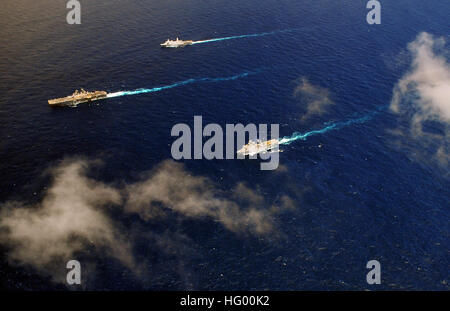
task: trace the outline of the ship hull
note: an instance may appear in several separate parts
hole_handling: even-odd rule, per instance
[[[267,141],[265,141],[256,143],[251,141],[249,144],[245,145],[239,150],[238,149],[237,153],[245,156],[253,156],[260,153],[272,152],[273,150],[278,151],[279,141],[275,139]]]
[[[52,107],[64,107],[77,106],[78,104],[91,102],[107,98],[107,93],[103,91],[95,91],[97,92],[88,93],[86,96],[85,94],[76,96],[70,96],[62,98],[56,99],[48,100],[48,104]]]
[[[193,44],[193,41],[191,40],[187,40],[189,41],[184,41],[181,43],[177,43],[176,41],[173,43],[166,44],[166,43],[161,44],[161,47],[164,48],[176,48],[188,46]]]

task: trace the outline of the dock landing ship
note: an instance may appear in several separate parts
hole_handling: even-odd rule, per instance
[[[181,40],[178,38],[175,40],[173,40],[167,39],[167,41],[161,44],[160,43],[161,47],[168,48],[174,48],[183,47],[188,45],[192,45],[194,42],[191,40],[186,40],[188,41]]]
[[[81,103],[90,102],[103,99],[107,97],[107,92],[103,91],[97,91],[89,92],[82,89],[80,91],[76,90],[72,95],[66,97],[48,100],[48,104],[53,107],[76,106]]]
[[[248,155],[252,156],[261,153],[263,153],[271,151],[279,146],[279,142],[276,138],[271,140],[266,141],[256,140],[257,141],[250,140],[248,144],[244,145],[241,149],[237,151],[237,153],[245,156]]]

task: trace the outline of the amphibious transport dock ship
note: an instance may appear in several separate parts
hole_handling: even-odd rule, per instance
[[[236,152],[239,154],[241,154],[245,156],[248,155],[252,156],[260,153],[264,153],[276,148],[279,146],[279,141],[276,139],[271,139],[273,140],[263,141],[259,140],[255,141],[250,140],[248,144],[244,145],[241,149]]]
[[[183,47],[188,45],[192,45],[194,42],[191,40],[186,40],[188,41],[181,40],[178,38],[175,40],[173,40],[167,39],[167,41],[161,44],[160,43],[161,47],[166,48],[174,48]]]
[[[81,103],[90,102],[106,98],[108,93],[104,91],[99,91],[89,92],[82,89],[80,91],[76,90],[72,95],[66,97],[48,100],[48,104],[53,107],[75,106]]]

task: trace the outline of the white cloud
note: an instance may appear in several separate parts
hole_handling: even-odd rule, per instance
[[[305,112],[300,120],[304,121],[314,116],[322,115],[327,112],[327,108],[335,103],[330,99],[330,94],[328,90],[319,86],[316,86],[310,83],[307,78],[304,77],[300,79],[300,82],[297,86],[294,91],[294,96],[299,96],[306,104]]]
[[[402,138],[415,140],[418,148],[414,151],[423,158],[428,157],[419,150],[426,146],[433,147],[433,157],[445,166],[448,165],[448,149],[450,113],[450,65],[445,56],[445,42],[443,38],[436,38],[423,31],[413,42],[408,45],[408,49],[412,57],[412,63],[410,71],[402,77],[395,87],[390,107],[392,111],[408,122],[409,126],[396,131]],[[442,128],[438,131],[426,131],[426,124],[431,121],[440,123]]]
[[[248,232],[256,234],[265,234],[273,230],[274,226],[272,214],[265,208],[267,205],[263,197],[243,184],[238,184],[232,191],[232,196],[228,199],[213,184],[211,180],[201,176],[193,176],[188,173],[181,164],[170,161],[165,161],[149,174],[145,180],[127,187],[127,198],[125,208],[127,212],[137,213],[145,220],[164,216],[167,210],[171,210],[186,217],[195,218],[201,218],[208,217],[219,222],[228,229],[236,233]]]
[[[109,255],[118,259],[126,266],[132,269],[135,265],[130,247],[123,235],[115,227],[112,221],[100,208],[122,202],[118,190],[88,178],[84,175],[90,163],[84,160],[65,162],[53,170],[54,181],[41,203],[35,206],[29,206],[16,202],[9,202],[2,206],[0,212],[0,242],[10,247],[9,258],[22,264],[29,264],[40,270],[46,271],[50,269],[55,260],[65,262],[74,258],[75,253],[85,248],[88,243],[103,250]]]

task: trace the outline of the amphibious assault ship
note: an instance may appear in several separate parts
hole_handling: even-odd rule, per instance
[[[53,107],[70,106],[76,106],[81,103],[90,102],[106,98],[108,93],[104,91],[97,91],[89,92],[82,89],[80,91],[76,90],[72,95],[66,97],[48,100],[48,104]]]
[[[248,144],[244,145],[241,149],[237,151],[237,153],[245,156],[248,155],[252,156],[260,153],[264,153],[276,148],[279,146],[279,142],[276,138],[271,140],[266,141],[256,140],[257,141],[250,140]]]
[[[186,40],[188,41],[181,40],[178,38],[175,39],[177,40],[173,40],[167,39],[167,41],[161,44],[160,43],[161,47],[168,48],[174,48],[183,47],[188,45],[192,45],[194,42],[191,40]]]

